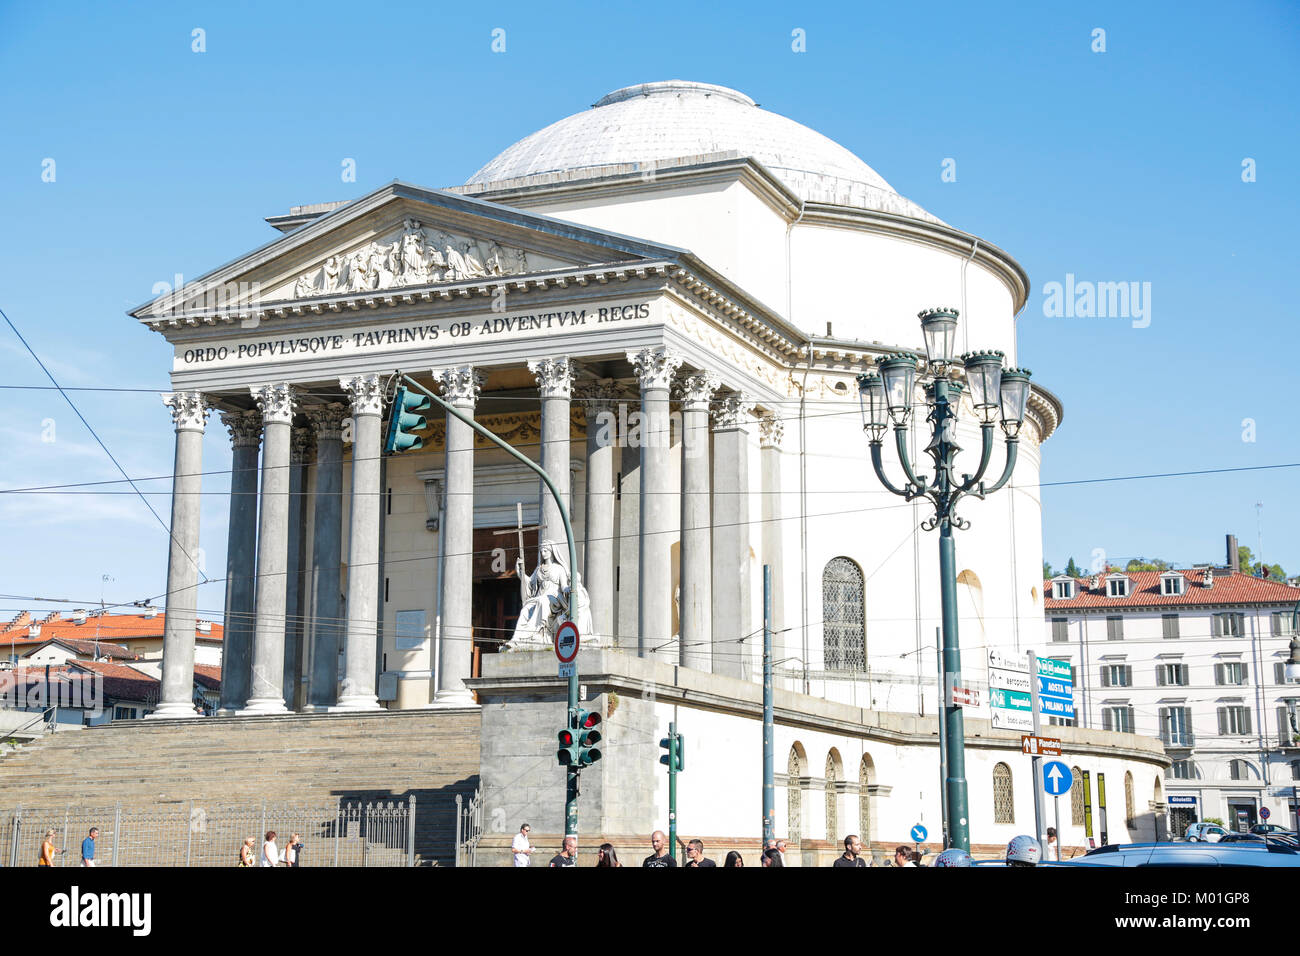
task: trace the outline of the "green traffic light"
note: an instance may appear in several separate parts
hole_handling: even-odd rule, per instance
[[[423,448],[423,443],[420,437],[410,433],[428,428],[428,423],[424,416],[415,413],[431,407],[431,402],[427,396],[416,394],[403,387],[399,387],[395,393],[385,444],[385,451],[391,453]]]

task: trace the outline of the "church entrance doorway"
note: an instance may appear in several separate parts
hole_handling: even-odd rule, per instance
[[[511,639],[522,607],[520,584],[515,572],[516,559],[519,555],[519,533],[513,525],[499,528],[481,528],[474,531],[473,581],[472,604],[473,652],[472,677],[480,676],[482,656],[497,653],[502,645]],[[525,565],[529,567],[535,564],[538,545],[537,529],[533,528],[523,532]]]

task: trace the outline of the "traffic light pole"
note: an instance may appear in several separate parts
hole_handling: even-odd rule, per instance
[[[408,375],[403,374],[402,379],[407,386],[427,396],[449,414],[467,425],[537,474],[553,496],[564,528],[569,556],[570,589],[568,619],[575,620],[579,618],[580,591],[572,586],[577,570],[576,547],[569,514],[563,498],[553,481],[544,469],[499,437],[448,403]],[[577,838],[578,832],[577,801],[579,792],[578,783],[578,768],[570,766],[566,770],[565,835]],[[579,707],[579,679],[575,660],[572,674],[568,677],[567,698],[567,725],[571,725]]]
[[[677,856],[677,781],[678,741],[675,722],[670,722],[669,729],[669,842],[670,853],[675,860]]]

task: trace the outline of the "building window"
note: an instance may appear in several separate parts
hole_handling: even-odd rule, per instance
[[[1215,681],[1217,685],[1244,685],[1247,681],[1247,664],[1239,662],[1222,662],[1215,665]]]
[[[1241,705],[1231,705],[1218,708],[1218,730],[1220,735],[1229,736],[1236,736],[1249,735],[1251,731],[1251,720],[1249,708]]]
[[[1055,599],[1066,600],[1071,599],[1074,595],[1074,581],[1070,580],[1053,582],[1053,595]]]
[[[1071,812],[1071,823],[1075,826],[1083,826],[1085,818],[1082,779],[1082,770],[1076,766],[1071,768],[1072,775],[1074,782],[1070,790]]]
[[[1190,747],[1194,744],[1191,729],[1191,709],[1184,706],[1161,707],[1159,711],[1160,727],[1160,738],[1166,746],[1179,747]]]
[[[873,763],[870,755],[864,755],[860,761],[859,782],[859,812],[860,818],[859,829],[862,842],[866,846],[870,845],[872,831],[870,807],[870,791],[873,781]]]
[[[1179,663],[1165,663],[1156,665],[1156,680],[1157,686],[1186,686],[1189,682],[1188,665]]]
[[[1120,598],[1128,596],[1128,579],[1124,577],[1115,577],[1108,580],[1108,595],[1113,598]]]
[[[1123,616],[1107,616],[1107,636],[1108,640],[1122,640],[1124,636],[1123,621]]]
[[[798,844],[801,839],[801,818],[802,814],[801,781],[803,774],[803,767],[800,753],[797,745],[791,748],[788,759],[787,772],[788,816],[787,827],[789,843]]]
[[[1068,642],[1068,618],[1053,618],[1051,622],[1052,628],[1052,636],[1051,638],[1053,642]]]
[[[1277,722],[1280,746],[1286,746],[1300,744],[1300,714],[1297,701],[1293,700],[1286,700],[1282,705],[1277,707]]]
[[[1244,614],[1239,612],[1224,612],[1211,615],[1212,637],[1241,637],[1244,633]]]
[[[1014,824],[1014,816],[1012,774],[1010,768],[1004,763],[999,762],[995,766],[993,773],[994,809],[994,823],[1001,824]]]
[[[1069,718],[1054,716],[1048,716],[1048,722],[1050,726],[1067,726],[1072,727],[1077,726],[1077,720],[1074,718]]]
[[[1178,639],[1180,635],[1179,615],[1175,613],[1173,614],[1163,614],[1162,619],[1163,639]]]
[[[1103,707],[1102,711],[1103,725],[1102,730],[1126,733],[1132,733],[1134,722],[1134,708],[1129,704],[1118,705]]]
[[[1175,760],[1165,774],[1172,779],[1195,779],[1195,764],[1191,759]]]
[[[1134,786],[1133,778],[1131,772],[1126,772],[1124,781],[1125,783],[1125,809],[1126,815],[1125,819],[1127,828],[1133,829],[1135,825],[1135,809]]]
[[[1132,665],[1121,664],[1103,665],[1101,672],[1101,683],[1103,687],[1125,687],[1132,686]]]
[[[1294,684],[1298,682],[1296,679],[1287,680],[1285,673],[1285,662],[1279,662],[1274,664],[1275,670],[1275,678],[1274,683],[1281,685],[1284,684]]]
[[[113,719],[117,720],[136,719],[136,712],[135,708],[118,706],[114,706],[114,712]]]
[[[1300,780],[1300,759],[1290,761],[1291,778],[1294,780]]]
[[[1169,596],[1176,596],[1182,594],[1185,581],[1184,575],[1179,574],[1175,575],[1169,575],[1162,578],[1162,583],[1161,594]]]
[[[1229,764],[1230,778],[1233,780],[1250,780],[1252,776],[1250,764],[1246,761],[1241,759],[1232,759]]]
[[[826,841],[833,843],[840,839],[838,821],[838,791],[837,782],[839,778],[837,753],[833,748],[827,755],[825,770],[826,833]]]
[[[1293,633],[1292,624],[1292,612],[1272,612],[1270,616],[1270,631],[1272,636],[1289,636]]]
[[[865,667],[864,580],[860,568],[848,558],[836,557],[826,564],[823,574],[823,632],[825,669],[832,671],[862,672]]]

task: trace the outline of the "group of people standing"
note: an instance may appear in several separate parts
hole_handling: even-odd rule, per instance
[[[652,853],[640,863],[642,868],[677,868],[679,864],[669,849],[667,835],[662,831],[655,831],[650,838]],[[531,826],[525,822],[512,840],[511,848],[512,862],[515,867],[529,867],[534,848],[530,841]],[[720,866],[716,861],[706,856],[703,842],[697,838],[687,842],[685,853],[686,862],[680,865],[685,868],[707,868]],[[549,867],[577,867],[577,838],[567,835],[563,841],[561,851],[548,862]],[[760,856],[760,864],[764,867],[781,867],[785,865],[784,858],[786,840],[774,840],[768,842]],[[596,867],[622,867],[616,848],[611,843],[602,843],[598,849]],[[743,868],[745,864],[742,854],[735,850],[728,852],[721,866],[725,868]]]
[[[37,866],[54,866],[54,856],[65,852],[65,850],[54,846],[55,830],[51,828],[45,832],[41,846]],[[81,847],[81,867],[96,867],[96,842],[99,835],[99,827],[92,826],[89,830],[87,837],[83,839]]]
[[[254,847],[256,842],[254,837],[248,837],[240,848],[237,861],[238,867],[274,867],[282,865],[292,867],[300,866],[300,856],[303,846],[299,833],[292,833],[289,841],[282,851],[277,844],[277,832],[272,830],[265,834],[260,853],[255,859]]]

